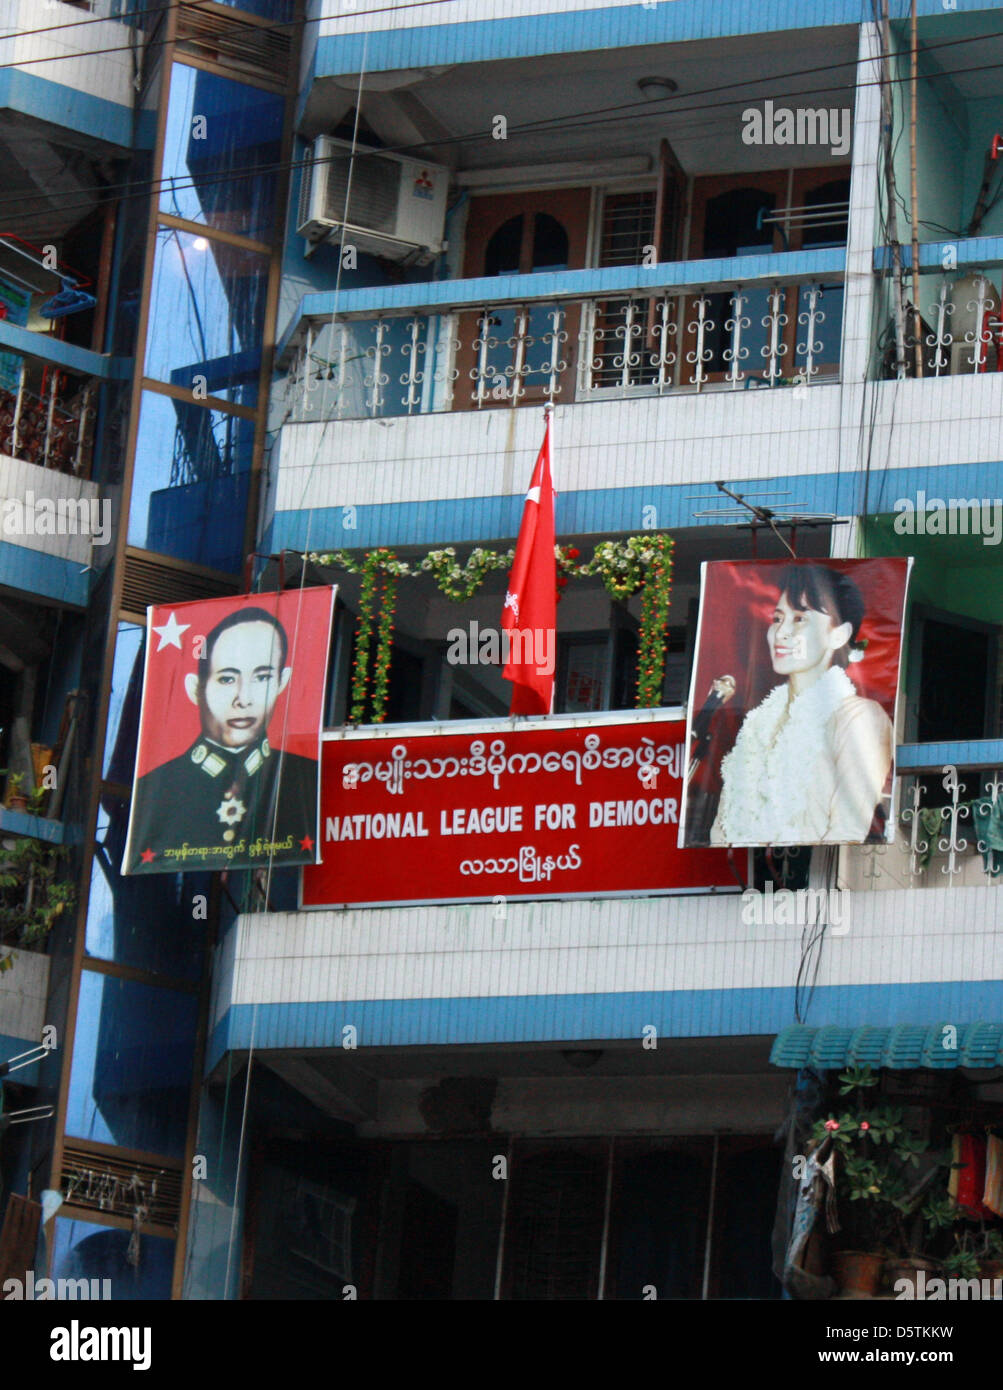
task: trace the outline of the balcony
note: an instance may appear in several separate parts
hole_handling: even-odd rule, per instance
[[[284,393],[277,391],[283,421],[358,420],[522,406],[811,385],[838,380],[845,252],[834,248],[700,261],[403,285],[306,296],[279,352],[287,370]]]
[[[0,351],[0,454],[38,466],[83,478],[90,477],[92,463],[97,383],[95,379],[60,370],[42,358]]]
[[[91,476],[98,391],[102,383],[129,379],[132,360],[106,356],[0,317],[0,454],[45,468],[49,468],[84,479]]]
[[[904,376],[936,378],[952,375],[980,375],[1003,371],[1003,316],[1000,281],[1003,258],[1003,236],[984,236],[949,242],[930,242],[919,247],[920,354],[918,350],[911,302],[906,302],[903,330],[905,353]],[[876,368],[879,376],[894,377],[896,349],[894,315],[890,312],[878,335]],[[890,298],[893,260],[891,247],[884,246],[874,249],[874,269],[888,281]],[[912,259],[910,246],[900,248],[907,301],[909,297]],[[922,370],[917,372],[917,358],[922,357]]]
[[[87,5],[50,0],[40,8],[36,0],[6,0],[1,15],[5,39],[3,81],[0,85],[0,106],[33,118],[38,112],[38,80],[65,89],[59,109],[59,124],[100,140],[110,140],[124,148],[128,148],[133,89],[133,71],[129,29],[124,22],[129,5],[115,0],[88,0]]]
[[[894,844],[845,848],[841,866],[841,886],[861,891],[913,888],[998,887],[1003,881],[1003,778],[1003,745],[997,738],[938,744],[908,744],[899,746],[897,757],[899,775],[896,780],[896,833]]]

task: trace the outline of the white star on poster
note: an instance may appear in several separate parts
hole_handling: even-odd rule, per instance
[[[166,646],[174,646],[181,651],[181,635],[190,628],[190,624],[178,624],[175,612],[172,610],[166,623],[159,627],[154,626],[152,630],[158,635],[159,641],[157,652],[163,651]]]

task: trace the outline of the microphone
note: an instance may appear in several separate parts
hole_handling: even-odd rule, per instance
[[[708,695],[692,723],[691,737],[695,742],[686,776],[687,783],[699,764],[706,755],[710,745],[712,720],[715,714],[735,695],[736,681],[732,675],[722,675],[712,682]]]

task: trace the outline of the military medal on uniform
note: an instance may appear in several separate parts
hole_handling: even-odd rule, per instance
[[[224,829],[221,836],[229,844],[235,839],[240,825],[247,813],[247,806],[243,799],[248,781],[255,775],[270,755],[270,748],[266,737],[259,747],[253,748],[238,768],[236,776],[227,789],[215,813]],[[192,751],[190,759],[210,777],[216,779],[228,766],[227,760],[218,753],[209,749],[205,742],[199,742]]]

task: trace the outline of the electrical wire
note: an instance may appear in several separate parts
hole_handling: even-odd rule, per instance
[[[224,1297],[229,1297],[230,1275],[236,1239],[240,1184],[246,1144],[247,1121],[257,1021],[258,1004],[255,1000],[252,1015],[241,1123],[238,1142],[233,1201],[227,1251]],[[346,183],[342,230],[342,252],[348,214],[361,108],[368,40],[363,45],[363,59],[359,80],[348,177]],[[302,554],[297,611],[290,644],[290,661],[294,667],[306,579],[306,563],[315,508],[311,506],[308,510],[306,530]],[[327,419],[320,433],[301,493],[301,510],[320,458],[331,421]],[[291,701],[287,700],[283,714],[283,732],[278,754],[277,788],[281,787],[283,765],[287,743]],[[270,847],[261,906],[262,913],[269,908],[274,867],[274,850]],[[273,805],[270,843],[275,843],[279,803],[278,790]],[[335,304],[340,290],[343,255],[339,253],[335,287]],[[248,894],[253,893],[253,872],[248,881]],[[275,605],[277,610],[280,595],[276,593]]]
[[[363,18],[367,16],[435,5],[442,6],[461,3],[461,0],[404,0],[404,2],[366,10],[354,10],[344,15],[324,14],[268,23],[256,23],[236,12],[227,17],[232,25],[239,25],[251,33],[264,34],[280,30],[294,30],[315,23],[335,23],[342,20]],[[0,70],[9,67],[20,67],[82,57],[102,56],[120,52],[132,52],[133,44],[89,50],[77,50],[11,63],[0,63]],[[129,23],[126,16],[105,16],[0,35],[0,42],[96,23]],[[162,14],[176,9],[182,12],[201,10],[204,5],[215,5],[219,0],[171,0],[167,5],[153,7],[141,13]],[[144,45],[144,53],[163,46],[173,40],[159,39]],[[350,32],[363,33],[368,31],[356,30]]]
[[[91,209],[96,195],[118,194],[116,201],[125,202],[170,188],[174,191],[201,190],[220,184],[232,184],[277,173],[312,167],[325,162],[334,162],[342,156],[331,156],[328,160],[300,159],[269,161],[212,176],[188,180],[171,176],[102,184],[82,189],[77,201],[67,199],[59,205],[62,212]],[[750,99],[748,91],[717,103],[675,108],[671,111],[659,112],[652,109],[661,103],[678,98],[663,98],[658,102],[631,102],[604,109],[612,112],[628,107],[628,114],[611,117],[592,111],[538,119],[508,128],[508,137],[544,133],[551,129],[583,130],[593,125],[607,126],[634,119],[640,114],[671,116],[731,107]],[[488,130],[478,130],[441,139],[386,146],[376,150],[358,152],[357,158],[376,158],[388,154],[411,154],[421,158],[428,149],[437,150],[459,145],[479,146],[495,140]],[[0,211],[8,204],[22,212],[34,201],[45,206],[47,194],[22,194],[0,197]],[[823,69],[813,68],[755,79],[754,83],[779,81],[786,77],[857,65],[861,60],[846,60]],[[680,133],[692,135],[707,130],[707,122],[694,121],[683,127]],[[819,96],[819,89],[815,87],[786,92],[785,97]],[[956,75],[972,72],[985,72],[1003,66],[1002,62],[959,70]],[[709,93],[733,89],[736,83],[727,83],[715,88],[704,89]],[[880,85],[880,81],[857,83],[854,90]],[[891,82],[904,82],[909,78],[892,78]]]

